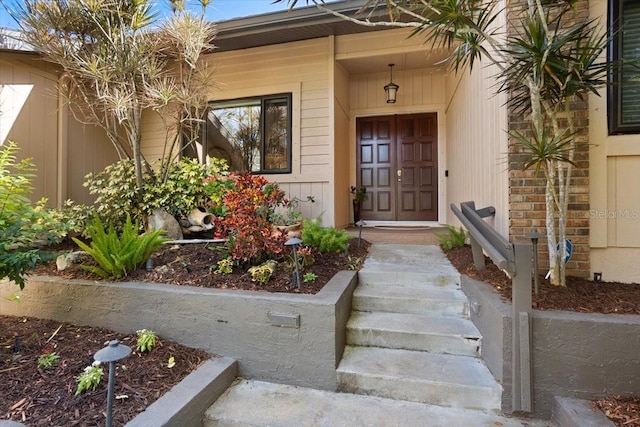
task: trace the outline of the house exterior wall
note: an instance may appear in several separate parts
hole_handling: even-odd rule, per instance
[[[607,120],[607,99],[606,92],[603,88],[599,97],[594,95],[589,97],[590,191],[591,204],[589,214],[591,257],[591,272],[602,272],[602,280],[630,283],[640,283],[640,269],[637,264],[640,257],[640,184],[640,135],[608,135]],[[590,18],[599,18],[607,16],[607,0],[590,0]],[[602,18],[599,22],[604,26],[605,22]]]
[[[18,159],[31,158],[37,169],[36,175],[31,182],[34,188],[31,198],[35,201],[43,197],[49,198],[49,206],[55,206],[59,200],[59,194],[60,176],[58,168],[59,155],[58,150],[58,134],[60,127],[58,112],[58,102],[56,94],[57,75],[53,72],[30,65],[33,55],[27,54],[1,54],[0,59],[0,83],[3,87],[3,95],[6,94],[6,101],[16,100],[16,96],[7,92],[13,89],[27,91],[28,95],[23,105],[6,105],[4,95],[0,109],[5,110],[1,114],[9,113],[10,109],[16,112],[13,123],[7,123],[3,121],[3,126],[10,126],[10,131],[3,130],[3,134],[7,134],[6,140],[14,141],[19,149],[17,155]],[[1,145],[7,141],[0,141]]]
[[[353,161],[352,152],[355,153],[349,139],[350,131],[350,107],[349,74],[343,67],[336,63],[334,67],[334,121],[335,143],[335,168],[334,173],[335,197],[336,227],[344,227],[353,222],[351,197],[349,191],[349,185],[355,185],[355,180],[351,181],[350,176],[350,172]]]
[[[90,172],[100,171],[107,165],[118,159],[115,151],[101,130],[93,126],[84,125],[75,120],[61,100],[57,88],[58,74],[53,66],[32,53],[14,52],[0,53],[0,86],[3,94],[0,105],[1,123],[0,135],[5,136],[0,145],[9,140],[16,142],[19,148],[18,159],[31,158],[36,168],[36,173],[32,183],[34,190],[30,197],[33,202],[43,197],[48,198],[48,206],[53,207],[59,206],[67,199],[72,199],[76,202],[90,204],[94,199],[82,185],[86,174]],[[18,105],[17,101],[24,98],[16,95],[15,89],[27,95],[24,104]]]
[[[504,106],[505,98],[504,94],[495,95],[495,81],[492,77],[498,72],[493,66],[476,66],[472,72],[461,72],[457,77],[453,74],[448,75],[446,84],[448,99],[446,111],[447,121],[447,200],[459,206],[461,202],[474,200],[477,208],[492,206],[496,207],[496,217],[487,219],[500,234],[508,237],[509,225],[509,187],[506,157],[507,149],[507,112]],[[447,206],[447,224],[459,226],[459,221]]]
[[[301,203],[300,208],[305,218],[314,218],[322,214],[324,225],[335,224],[333,169],[332,161],[334,148],[332,124],[333,120],[331,75],[333,70],[331,38],[324,38],[242,50],[214,53],[206,56],[205,60],[215,67],[217,86],[210,91],[209,99],[213,101],[292,92],[292,173],[264,175],[271,181],[278,182],[289,197],[297,197],[304,201],[309,196],[315,197],[316,203]],[[160,127],[159,119],[149,115],[145,120],[143,133],[143,154],[153,160],[160,156],[165,139],[164,133],[158,131]]]

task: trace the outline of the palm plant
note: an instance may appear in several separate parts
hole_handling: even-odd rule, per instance
[[[597,23],[591,20],[580,20],[577,16],[578,0],[564,0],[557,2],[546,0],[526,0],[509,4],[509,22],[506,30],[496,24],[504,13],[504,2],[494,0],[369,0],[362,9],[386,8],[388,19],[381,23],[344,16],[348,20],[368,25],[378,25],[413,28],[413,36],[422,35],[430,46],[451,49],[448,61],[456,72],[473,69],[476,62],[489,62],[498,68],[498,91],[509,94],[509,106],[528,120],[531,128],[528,132],[510,131],[511,140],[520,146],[524,154],[523,169],[532,168],[545,176],[546,228],[551,283],[564,286],[566,250],[565,241],[570,188],[576,150],[581,140],[575,125],[568,114],[574,101],[583,100],[591,93],[596,94],[606,83],[611,64],[600,59],[608,41],[607,35],[597,30]],[[294,7],[298,0],[288,0],[290,6]],[[310,0],[321,7],[323,0]]]
[[[210,49],[216,29],[204,20],[204,9],[209,1],[202,0],[203,13],[196,17],[185,10],[183,1],[172,1],[174,12],[167,21],[158,22],[151,0],[130,1],[118,0],[83,1],[79,0],[27,0],[18,3],[11,12],[17,21],[25,40],[40,52],[45,59],[59,66],[62,71],[59,88],[66,98],[69,109],[78,121],[102,127],[121,159],[130,157],[134,160],[137,186],[140,194],[143,183],[143,170],[153,174],[141,150],[143,110],[158,111],[167,129],[161,174],[166,176],[166,167],[179,150],[175,150],[176,144],[184,138],[193,142],[206,106],[208,88],[214,84],[211,70],[199,60],[200,54]]]

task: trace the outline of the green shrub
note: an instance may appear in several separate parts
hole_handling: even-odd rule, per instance
[[[467,236],[467,232],[461,226],[458,231],[455,227],[451,226],[447,226],[447,232],[437,233],[435,235],[443,249],[447,251],[451,250],[457,247],[461,247],[465,245]]]
[[[59,357],[55,352],[46,352],[39,357],[37,363],[38,368],[43,369],[50,369],[58,363]]]
[[[142,224],[147,216],[157,208],[162,208],[174,216],[186,215],[195,207],[208,205],[212,202],[210,192],[215,189],[211,182],[211,177],[226,175],[227,166],[224,160],[214,159],[207,165],[202,165],[195,159],[184,158],[179,161],[170,164],[165,171],[149,172],[143,176],[144,183],[141,200],[138,196],[133,160],[122,160],[108,166],[101,172],[87,175],[84,186],[89,188],[90,193],[97,195],[94,211],[106,224],[113,224],[117,230],[124,221],[127,213],[137,221]],[[82,223],[79,213],[69,209],[68,214],[74,214],[73,218]],[[84,211],[91,211],[88,207]]]
[[[251,276],[253,281],[255,281],[261,285],[265,286],[275,271],[277,266],[276,261],[272,260],[268,260],[258,266],[254,266],[248,269],[248,272]]]
[[[85,269],[104,278],[118,279],[125,276],[127,272],[136,268],[146,261],[160,246],[166,240],[160,235],[164,232],[160,230],[138,235],[139,225],[131,222],[131,218],[128,215],[120,236],[111,224],[106,231],[100,219],[96,216],[93,223],[87,229],[91,242],[90,246],[76,238],[72,238],[79,247],[85,251],[97,262],[99,266],[81,266]]]
[[[16,156],[18,149],[14,142],[10,141],[0,151],[0,279],[7,278],[17,284],[23,289],[25,277],[38,263],[46,261],[50,258],[50,254],[41,250],[41,246],[59,241],[67,234],[67,228],[60,212],[45,207],[46,199],[41,199],[34,207],[27,197],[32,191],[31,181],[34,176],[35,166],[27,159],[18,162]]]
[[[143,195],[143,207],[146,213],[150,213],[157,208],[163,208],[175,216],[186,215],[193,209],[199,206],[208,206],[212,197],[211,177],[225,176],[228,167],[225,161],[221,159],[210,159],[210,163],[205,165],[199,163],[197,159],[184,158],[179,161],[169,164],[165,179],[158,174],[150,178],[145,184]]]
[[[94,361],[91,365],[86,367],[83,371],[76,379],[77,383],[78,383],[75,395],[79,395],[88,390],[95,390],[99,384],[104,373],[99,361]]]
[[[340,253],[346,251],[348,242],[352,238],[342,229],[337,229],[333,227],[322,227],[321,218],[314,220],[303,220],[302,240],[305,245],[313,247],[320,253],[330,253],[328,252]]]
[[[155,348],[157,343],[157,337],[154,331],[143,329],[137,331],[137,345],[136,349],[142,353],[149,352]]]

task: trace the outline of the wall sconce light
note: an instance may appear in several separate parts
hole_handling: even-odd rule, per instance
[[[386,86],[385,84],[384,88],[386,95],[387,103],[395,103],[396,101],[396,97],[399,87],[400,86],[392,82],[392,69],[395,64],[392,63],[387,65],[390,67],[390,81]]]

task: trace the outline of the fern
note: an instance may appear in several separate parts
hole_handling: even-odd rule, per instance
[[[91,241],[90,246],[76,238],[72,238],[80,248],[88,253],[96,262],[99,266],[88,266],[84,265],[81,267],[103,278],[119,279],[126,276],[129,272],[142,264],[158,249],[165,239],[161,235],[163,231],[159,230],[139,235],[138,231],[139,227],[137,223],[133,223],[128,215],[120,236],[111,224],[107,230],[101,220],[96,216],[92,224],[86,229]]]
[[[327,253],[331,252],[340,253],[346,250],[348,241],[352,238],[347,234],[345,230],[332,227],[322,227],[320,218],[314,220],[304,220],[303,225],[302,238],[304,245],[314,247],[319,253]]]
[[[447,232],[437,233],[435,235],[444,250],[449,251],[457,247],[461,247],[466,244],[467,232],[460,226],[459,230],[452,226],[447,226]]]

